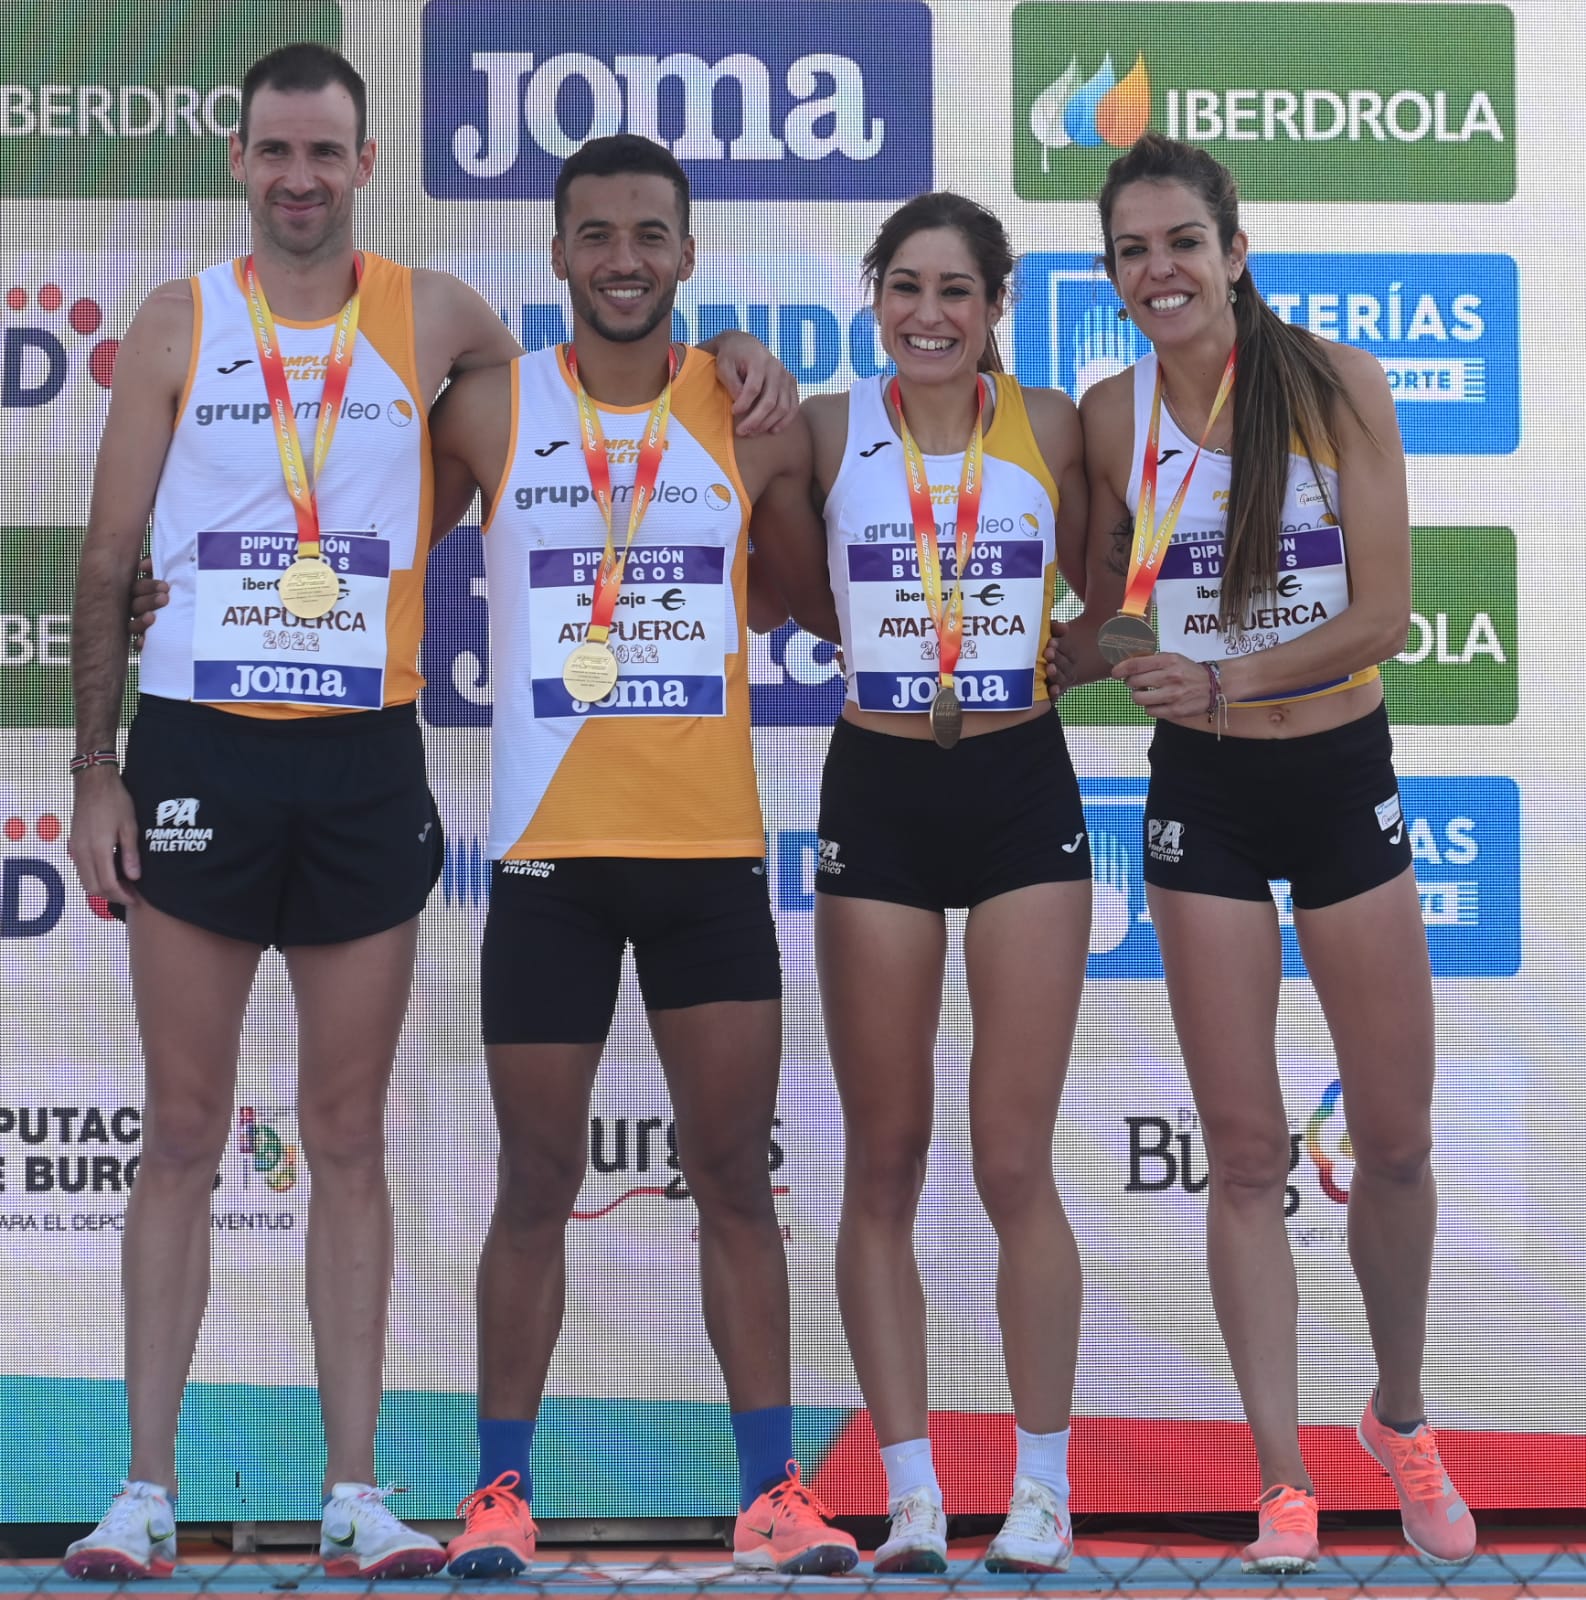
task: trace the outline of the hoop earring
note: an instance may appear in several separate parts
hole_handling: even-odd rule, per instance
[[[1120,306],[1116,313],[1117,319],[1121,322],[1127,322],[1129,319],[1129,314],[1126,306]]]
[[[1238,298],[1237,289],[1230,284],[1227,296],[1229,305],[1235,304]]]

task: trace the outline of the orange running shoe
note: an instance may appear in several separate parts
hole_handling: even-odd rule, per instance
[[[1312,1494],[1294,1487],[1278,1484],[1265,1491],[1256,1502],[1259,1515],[1258,1537],[1241,1552],[1242,1569],[1246,1572],[1281,1573],[1312,1571],[1317,1565],[1319,1558],[1317,1502]]]
[[[1473,1516],[1443,1467],[1433,1429],[1424,1422],[1407,1436],[1378,1420],[1373,1397],[1367,1404],[1356,1434],[1361,1446],[1378,1462],[1391,1479],[1397,1492],[1405,1538],[1423,1558],[1438,1565],[1461,1565],[1469,1560],[1475,1552],[1476,1530]]]
[[[475,1490],[460,1502],[456,1513],[465,1519],[465,1528],[447,1545],[447,1574],[459,1578],[489,1578],[518,1575],[532,1563],[536,1546],[537,1530],[526,1501],[516,1492],[521,1480],[519,1472],[509,1469],[488,1485]]]
[[[739,1569],[802,1575],[846,1573],[859,1562],[854,1537],[829,1525],[830,1512],[802,1481],[797,1461],[788,1460],[786,1478],[761,1495],[735,1521],[733,1563]]]

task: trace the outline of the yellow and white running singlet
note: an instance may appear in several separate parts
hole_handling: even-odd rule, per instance
[[[1161,651],[1181,654],[1194,661],[1220,660],[1277,646],[1312,630],[1349,606],[1350,592],[1346,538],[1338,520],[1339,480],[1335,461],[1323,455],[1315,469],[1297,445],[1291,455],[1282,514],[1276,595],[1256,598],[1241,626],[1226,638],[1218,627],[1222,568],[1233,467],[1231,455],[1202,452],[1152,593]],[[1136,512],[1156,379],[1156,357],[1147,353],[1133,368],[1134,436],[1127,501],[1129,512]],[[1158,506],[1170,504],[1196,454],[1196,442],[1182,433],[1164,405],[1160,415]],[[1290,703],[1370,682],[1379,675],[1376,665],[1345,677],[1251,704]]]
[[[140,664],[141,692],[175,700],[204,702],[246,715],[275,718],[377,708],[414,701],[423,683],[418,668],[432,492],[427,407],[418,386],[410,270],[365,252],[357,337],[347,390],[332,445],[317,484],[324,556],[341,580],[341,595],[327,615],[306,621],[283,610],[276,584],[297,554],[298,539],[238,261],[217,264],[192,279],[194,325],[189,372],[152,512],[153,573],[170,584],[170,602],[146,637]],[[275,318],[300,439],[310,453],[336,320],[301,325]]]
[[[607,532],[583,460],[574,385],[559,348],[526,354],[511,366],[512,420],[507,468],[484,528],[493,678],[492,795],[487,854],[493,859],[606,857],[662,859],[760,857],[764,850],[763,824],[753,766],[745,636],[749,503],[736,467],[729,399],[717,381],[714,358],[690,349],[675,380],[665,452],[652,502],[632,545],[609,641],[621,666],[614,691],[595,704],[572,699],[560,677],[566,656],[583,640]],[[651,407],[601,407],[619,545],[626,525],[641,436]]]
[[[904,453],[884,403],[885,378],[861,380],[850,391],[844,456],[824,509],[828,538],[828,565],[849,673],[847,698],[864,710],[886,712],[926,711],[938,689],[937,634],[921,588]],[[964,640],[954,681],[966,710],[1024,710],[1049,698],[1039,666],[1050,631],[1050,614],[1056,586],[1055,521],[1059,495],[1033,435],[1022,391],[1011,375],[990,373],[981,380],[995,385],[995,408],[984,438],[984,481],[976,539],[964,585]],[[950,588],[955,570],[955,519],[963,457],[959,454],[924,456],[937,522],[944,588]]]

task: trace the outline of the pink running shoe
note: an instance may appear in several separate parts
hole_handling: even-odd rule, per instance
[[[1373,1396],[1367,1405],[1356,1433],[1362,1448],[1375,1459],[1392,1480],[1397,1494],[1406,1541],[1427,1561],[1443,1565],[1460,1565],[1471,1559],[1476,1547],[1475,1519],[1442,1465],[1433,1428],[1424,1422],[1407,1436],[1389,1427],[1377,1418]]]
[[[1315,1568],[1319,1560],[1317,1503],[1313,1495],[1300,1489],[1280,1484],[1267,1489],[1257,1500],[1259,1523],[1257,1538],[1243,1549],[1241,1557],[1244,1572],[1278,1573],[1307,1572]]]

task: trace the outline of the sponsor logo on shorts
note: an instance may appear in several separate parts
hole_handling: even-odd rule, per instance
[[[163,800],[157,803],[155,825],[144,830],[144,849],[154,852],[179,853],[200,853],[206,850],[213,837],[213,829],[198,825],[199,799],[188,797]]]
[[[1147,822],[1147,845],[1150,856],[1153,860],[1169,864],[1177,864],[1183,859],[1184,849],[1183,844],[1185,829],[1181,822],[1151,818]]]
[[[818,841],[818,853],[816,868],[818,872],[836,876],[843,872],[845,864],[839,859],[840,847],[838,841],[822,839]]]
[[[886,5],[817,0],[784,10],[773,28],[736,0],[698,0],[687,6],[657,6],[645,0],[589,0],[575,8],[432,0],[423,10],[423,167],[426,192],[446,200],[549,199],[562,161],[589,138],[627,131],[663,142],[687,169],[695,199],[901,199],[931,187],[933,122],[931,16],[923,0],[894,0]]]
[[[518,876],[548,879],[554,874],[556,864],[552,861],[538,860],[510,860],[501,862],[501,873],[506,876]]]

